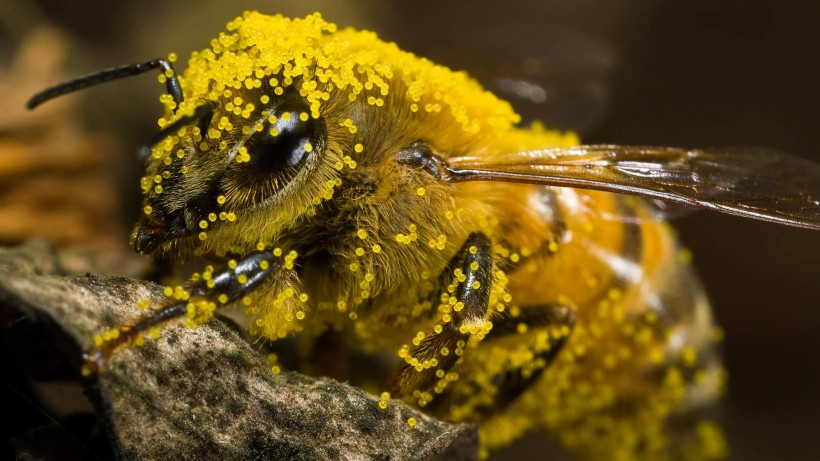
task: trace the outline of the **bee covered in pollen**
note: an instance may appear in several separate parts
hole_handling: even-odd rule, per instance
[[[105,71],[48,89],[31,99],[30,108],[67,92],[157,68],[168,92],[159,98],[165,108],[160,131],[144,148],[143,209],[131,239],[135,250],[158,259],[180,260],[193,256],[212,262],[182,285],[165,287],[166,303],[151,307],[131,324],[116,326],[94,338],[86,356],[84,373],[99,373],[120,347],[140,344],[175,320],[194,328],[208,321],[221,306],[240,305],[250,319],[250,333],[275,341],[296,335],[317,345],[332,337],[335,345],[329,356],[342,360],[353,351],[394,351],[395,363],[379,405],[397,397],[450,421],[478,423],[483,451],[500,447],[532,430],[547,430],[572,452],[592,459],[720,459],[726,450],[719,427],[707,420],[693,421],[691,434],[677,435],[675,421],[719,396],[725,377],[714,344],[719,339],[705,295],[673,233],[646,199],[657,199],[806,228],[820,229],[820,167],[787,155],[758,150],[720,151],[602,145],[582,146],[574,134],[554,132],[537,125],[522,128],[512,107],[467,76],[403,51],[369,32],[338,28],[315,14],[299,20],[247,12],[192,58],[180,76],[171,67],[176,56]]]

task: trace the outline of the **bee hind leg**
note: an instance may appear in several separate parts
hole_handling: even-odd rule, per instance
[[[455,303],[450,303],[451,309],[431,331],[419,333],[414,341],[416,348],[404,355],[403,360],[394,370],[389,380],[392,397],[399,397],[424,393],[435,386],[458,361],[468,339],[485,328],[488,308],[494,277],[494,263],[491,240],[481,232],[473,232],[467,239],[440,277],[448,287],[449,297],[455,299]],[[432,399],[428,392],[426,397],[421,397],[418,401],[423,402]]]
[[[195,325],[203,324],[211,318],[218,307],[228,304],[248,294],[284,267],[283,262],[270,251],[260,251],[251,253],[221,269],[204,273],[198,280],[190,282],[168,299],[167,304],[159,306],[145,313],[135,322],[112,329],[94,338],[94,346],[84,354],[83,374],[88,375],[100,372],[105,366],[108,360],[117,349],[128,344],[140,343],[146,335],[156,332],[170,321],[184,317]]]

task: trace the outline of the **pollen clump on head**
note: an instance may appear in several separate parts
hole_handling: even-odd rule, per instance
[[[318,13],[299,19],[265,15],[255,12],[248,12],[228,23],[227,30],[211,41],[211,47],[193,54],[181,79],[186,98],[178,109],[186,114],[193,109],[191,101],[211,100],[222,104],[223,109],[238,117],[247,118],[260,110],[273,96],[283,94],[288,87],[294,87],[307,102],[311,113],[304,112],[297,115],[304,121],[310,116],[317,117],[333,92],[340,92],[351,101],[359,100],[377,107],[385,106],[391,91],[403,91],[407,111],[446,112],[468,133],[476,133],[483,128],[497,128],[512,127],[520,119],[508,103],[497,98],[463,72],[456,72],[399,49],[397,45],[380,40],[375,33],[350,29],[338,30],[335,24],[325,21]],[[262,103],[259,107],[235,95],[241,91],[260,89],[265,93],[252,99]],[[169,112],[176,108],[173,99],[162,98]],[[226,130],[228,124],[226,119],[217,129]],[[165,118],[160,123],[165,125],[172,121]],[[356,127],[352,124],[348,126],[353,134]],[[357,144],[356,153],[363,149]]]

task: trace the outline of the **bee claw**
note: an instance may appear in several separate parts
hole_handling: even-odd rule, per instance
[[[86,377],[98,374],[103,370],[110,355],[105,353],[99,349],[93,349],[83,354],[83,364],[81,370],[81,374]]]

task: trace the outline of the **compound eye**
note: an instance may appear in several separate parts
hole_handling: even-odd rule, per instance
[[[283,107],[272,117],[276,117],[275,122],[266,125],[263,129],[252,134],[246,142],[247,153],[250,157],[249,163],[261,173],[275,174],[299,167],[305,164],[308,158],[321,147],[322,133],[322,125],[320,120],[309,117],[307,112],[297,107]]]
[[[323,120],[310,117],[308,108],[304,103],[287,98],[264,122],[263,128],[251,134],[237,153],[237,161],[233,163],[223,182],[223,189],[229,197],[245,203],[258,203],[275,194],[285,185],[298,175],[301,169],[325,147],[326,131]]]

